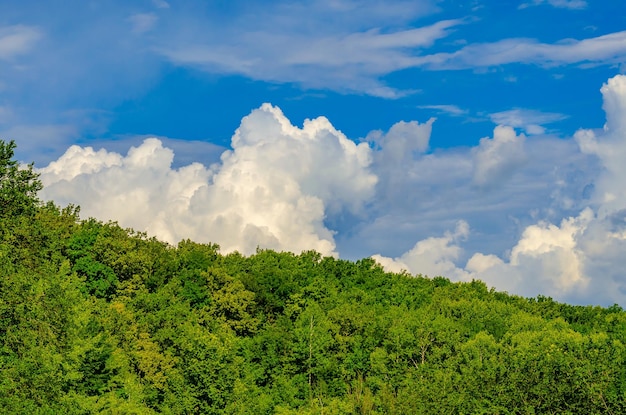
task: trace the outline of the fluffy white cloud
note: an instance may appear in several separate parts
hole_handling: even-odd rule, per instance
[[[443,237],[431,237],[417,242],[413,248],[399,257],[394,259],[384,257],[378,254],[371,256],[382,265],[389,270],[397,272],[403,270],[430,276],[444,276],[456,280],[466,280],[470,274],[454,265],[459,258],[463,249],[457,244],[462,240],[466,239],[469,234],[469,225],[464,221],[458,221],[454,232],[446,232]]]
[[[604,99],[604,109],[607,115],[607,121],[602,131],[581,130],[576,133],[575,137],[583,152],[598,157],[604,168],[604,173],[595,184],[594,202],[599,206],[601,215],[607,216],[626,207],[626,190],[623,185],[623,179],[626,175],[626,131],[626,76],[619,75],[609,80],[601,89]]]
[[[131,147],[126,156],[104,150],[94,151],[91,147],[83,148],[74,145],[60,158],[41,170],[41,178],[46,187],[42,193],[42,197],[52,199],[61,204],[73,203],[80,205],[84,215],[96,217],[105,220],[111,219],[118,221],[122,225],[148,232],[165,240],[175,242],[176,234],[177,216],[185,211],[193,194],[202,186],[206,186],[211,173],[201,165],[196,163],[177,170],[169,169],[173,159],[173,152],[163,147],[158,139],[147,139],[140,147]]]
[[[399,166],[406,166],[406,162],[413,159],[415,155],[423,153],[427,150],[432,129],[435,118],[431,118],[425,123],[421,124],[415,121],[407,122],[401,121],[393,125],[385,135],[382,131],[372,131],[365,140],[375,143],[381,149],[376,155],[380,168],[387,167],[391,168]]]
[[[44,185],[47,186],[62,180],[73,180],[77,175],[95,173],[105,168],[122,165],[122,156],[116,153],[110,153],[103,149],[96,151],[91,147],[82,148],[74,144],[57,160],[50,163],[46,168],[42,170],[43,175],[42,180]]]
[[[297,251],[313,249],[327,255],[336,254],[333,232],[324,225],[325,216],[346,211],[358,214],[364,205],[373,195],[376,177],[367,170],[371,160],[370,149],[365,143],[358,145],[349,140],[323,117],[305,121],[303,128],[293,127],[278,108],[266,104],[243,119],[232,140],[232,149],[222,155],[220,164],[208,169],[198,162],[178,169],[171,169],[174,154],[157,139],[146,139],[141,146],[131,148],[126,156],[101,150],[73,146],[60,158],[40,171],[46,186],[42,196],[60,203],[78,203],[84,215],[118,220],[123,226],[133,227],[173,243],[185,238],[219,243],[225,253],[235,250],[250,254],[258,247]]]
[[[519,240],[504,260],[493,254],[474,253],[464,265],[458,265],[463,250],[459,243],[470,236],[466,223],[461,222],[453,233],[448,232],[442,237],[433,237],[417,242],[413,248],[399,257],[394,259],[377,255],[371,256],[388,270],[396,272],[400,270],[432,276],[443,275],[455,281],[468,281],[474,279],[479,279],[498,289],[520,295],[535,296],[540,294],[573,301],[583,301],[590,298],[585,291],[589,285],[591,278],[585,274],[585,254],[579,247],[579,239],[594,217],[591,209],[585,209],[578,217],[564,219],[560,226],[544,222],[529,226],[523,232]],[[611,292],[594,292],[596,301],[611,302]]]
[[[517,168],[524,164],[526,160],[526,155],[524,147],[525,136],[521,135],[516,135],[512,127],[505,126],[499,126],[494,129],[493,139],[486,137],[481,139],[479,146],[473,149],[474,167],[473,182],[480,186],[487,186],[502,182],[511,176]]]
[[[589,283],[589,277],[585,275],[584,268],[585,254],[578,247],[578,240],[594,217],[591,209],[586,209],[577,217],[564,219],[559,226],[544,222],[529,226],[524,230],[519,241],[512,249],[505,262],[494,255],[474,254],[468,261],[464,269],[474,278],[481,279],[490,285],[513,293],[531,296],[535,296],[539,294],[572,299],[584,297],[584,291]]]

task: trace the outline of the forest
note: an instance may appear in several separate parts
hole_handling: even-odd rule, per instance
[[[42,186],[32,165],[22,167],[14,159],[15,142],[0,141],[0,413],[13,414],[547,414],[626,414],[626,313],[618,304],[611,307],[567,305],[547,297],[525,298],[490,289],[482,282],[454,283],[443,277],[387,273],[371,259],[352,261],[326,257],[312,251],[297,254],[259,249],[253,256],[220,253],[219,246],[184,240],[175,247],[112,222],[80,218],[80,207],[41,202],[36,195]]]

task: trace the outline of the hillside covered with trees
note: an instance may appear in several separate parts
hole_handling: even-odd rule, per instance
[[[298,254],[260,250],[254,255],[220,254],[218,245],[183,241],[175,247],[112,223],[80,218],[77,206],[60,207],[37,200],[41,184],[31,166],[22,170],[13,159],[14,142],[0,142],[0,412],[15,414],[296,414],[435,414],[626,413],[626,312],[617,305],[608,308],[562,304],[545,297],[527,299],[488,289],[483,282],[453,283],[446,279],[387,273],[370,258],[352,262],[305,252]]]

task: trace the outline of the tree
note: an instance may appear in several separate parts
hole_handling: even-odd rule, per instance
[[[22,215],[26,213],[32,213],[39,202],[37,192],[43,188],[38,173],[34,172],[32,163],[24,168],[15,160],[13,160],[16,143],[12,140],[7,143],[0,139],[0,217],[4,218],[9,217]]]

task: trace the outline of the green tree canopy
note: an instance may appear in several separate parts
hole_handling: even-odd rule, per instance
[[[34,212],[34,208],[39,202],[37,194],[43,187],[39,178],[39,174],[34,171],[32,163],[26,166],[21,166],[14,158],[14,150],[17,146],[13,140],[7,142],[0,139],[0,217],[7,218],[5,217],[17,216]]]

